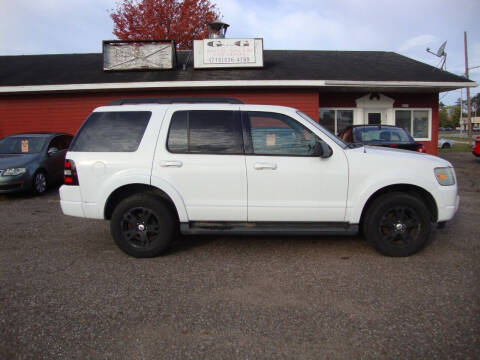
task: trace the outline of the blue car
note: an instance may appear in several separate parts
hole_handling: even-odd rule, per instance
[[[72,135],[64,133],[27,133],[8,136],[0,140],[0,194],[24,191],[30,191],[36,194],[43,194],[47,189],[50,184],[62,182],[63,176],[63,169],[65,156],[73,137]]]

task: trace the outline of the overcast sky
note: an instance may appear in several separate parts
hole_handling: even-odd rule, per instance
[[[480,66],[480,0],[405,0],[401,1],[373,0],[279,0],[261,2],[250,0],[217,0],[216,4],[223,16],[223,21],[230,24],[226,37],[263,37],[265,49],[359,50],[394,51],[434,66],[439,65],[440,59],[426,52],[426,46],[436,51],[443,41],[447,41],[447,70],[456,74],[465,74],[463,32],[467,31],[469,47],[469,67]],[[0,0],[0,55],[44,54],[101,52],[101,41],[115,38],[112,33],[113,25],[108,12],[115,7],[116,0]],[[441,101],[451,104],[461,95],[459,90],[440,95]],[[470,78],[480,83],[480,67],[470,71]],[[480,89],[474,88],[472,94],[478,93]]]

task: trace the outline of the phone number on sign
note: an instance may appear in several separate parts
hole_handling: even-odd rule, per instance
[[[247,57],[209,57],[208,59],[208,63],[247,63],[251,62],[249,58]]]

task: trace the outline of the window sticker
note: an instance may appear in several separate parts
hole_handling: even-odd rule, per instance
[[[276,144],[276,135],[274,134],[267,134],[266,137],[266,145],[269,146],[275,146]]]
[[[24,153],[28,153],[29,151],[29,143],[28,139],[23,139],[25,140],[21,140],[21,152]]]

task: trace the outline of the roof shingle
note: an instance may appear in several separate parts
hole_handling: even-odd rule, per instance
[[[427,82],[470,82],[466,78],[444,71],[393,52],[369,51],[303,51],[281,50],[264,50],[264,68],[214,69],[192,69],[193,60],[188,51],[177,51],[177,67],[173,70],[137,71],[103,71],[103,57],[102,53],[13,56],[0,56],[0,86],[54,85],[71,84],[90,84],[140,82],[175,81],[241,80],[339,80],[362,81],[404,81]],[[185,71],[182,65],[189,60]]]

